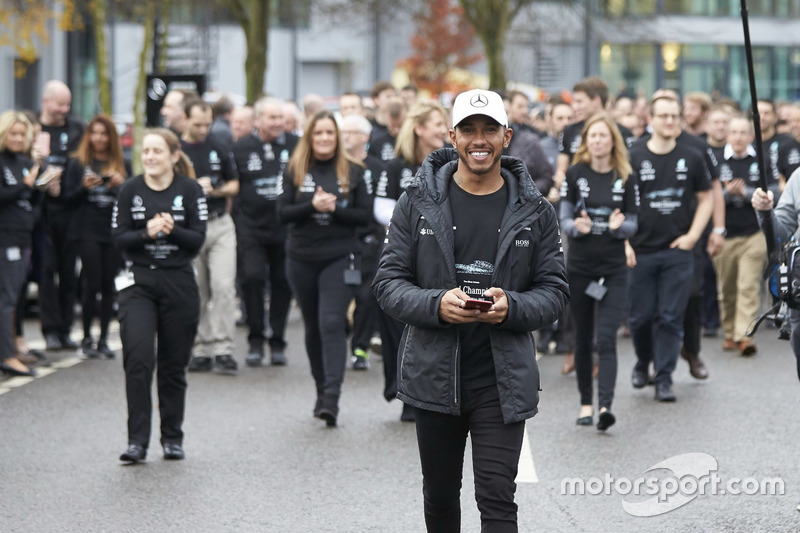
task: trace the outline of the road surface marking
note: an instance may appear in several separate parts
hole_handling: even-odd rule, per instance
[[[536,472],[532,448],[530,442],[528,431],[526,425],[524,432],[521,452],[518,467],[518,474],[515,481],[518,483],[535,483],[540,481]]]

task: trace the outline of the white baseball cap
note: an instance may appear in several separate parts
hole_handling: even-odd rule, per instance
[[[465,119],[474,115],[484,115],[493,119],[503,126],[508,128],[508,119],[504,104],[499,94],[493,91],[476,89],[460,93],[455,99],[452,110],[452,120],[454,128]]]

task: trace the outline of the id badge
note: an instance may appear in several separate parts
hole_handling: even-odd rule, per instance
[[[354,286],[360,286],[362,282],[362,276],[360,270],[355,267],[355,256],[351,252],[350,257],[350,261],[349,268],[344,270],[344,284]]]
[[[593,281],[590,283],[585,291],[585,294],[598,301],[601,301],[604,297],[608,289],[603,285],[604,279],[602,278],[598,281]]]
[[[135,283],[133,272],[125,270],[115,277],[115,286],[118,293],[125,289],[134,285]]]
[[[15,262],[21,260],[21,249],[18,247],[10,247],[6,249],[6,257],[9,262]]]

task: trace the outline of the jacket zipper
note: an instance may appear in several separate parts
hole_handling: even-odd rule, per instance
[[[454,374],[455,378],[454,393],[454,402],[457,407],[459,405],[460,383],[460,364],[459,360],[460,350],[460,336],[456,332],[457,341],[456,345],[455,362]]]

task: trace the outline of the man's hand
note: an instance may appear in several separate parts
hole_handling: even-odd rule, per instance
[[[210,178],[205,176],[197,178],[197,182],[201,187],[205,196],[211,196],[213,189]]]
[[[730,195],[741,196],[745,196],[745,181],[741,178],[735,178],[732,180],[724,182],[724,187],[726,192]]]
[[[676,238],[670,245],[671,249],[677,248],[686,251],[691,251],[694,247],[697,241],[698,240],[694,238],[687,233]]]
[[[713,232],[709,234],[707,246],[707,252],[712,258],[717,256],[722,250],[724,244],[725,238],[721,234]]]
[[[502,323],[508,315],[508,302],[504,290],[497,288],[487,289],[484,293],[484,297],[491,298],[494,303],[488,311],[482,312],[478,309],[464,309],[465,302],[471,298],[459,288],[455,288],[445,293],[440,303],[439,316],[441,320],[448,323],[461,324],[477,322],[494,323]]]
[[[627,239],[625,242],[625,248],[626,264],[628,268],[634,268],[637,264],[635,252]]]
[[[752,196],[751,203],[753,208],[758,211],[768,211],[773,208],[774,196],[771,191],[764,192],[761,188],[757,188]]]

